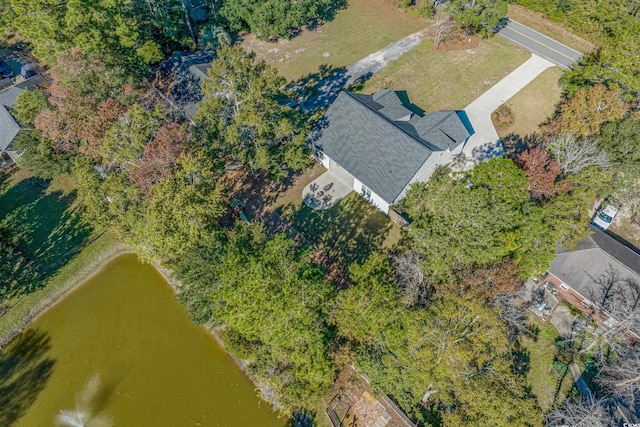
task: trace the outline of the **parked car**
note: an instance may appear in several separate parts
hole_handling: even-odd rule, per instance
[[[618,211],[616,207],[612,205],[608,205],[603,209],[599,210],[593,219],[592,222],[594,225],[604,230],[607,230],[613,221]]]
[[[14,77],[14,73],[7,63],[1,60],[0,61],[0,75],[2,79]]]
[[[21,73],[22,77],[26,80],[37,75],[36,64],[34,63],[30,63],[23,65],[21,68]]]

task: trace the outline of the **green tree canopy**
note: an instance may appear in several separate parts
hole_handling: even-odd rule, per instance
[[[308,157],[303,145],[309,130],[308,121],[303,113],[283,105],[292,95],[284,88],[286,81],[278,75],[276,69],[261,61],[256,61],[254,53],[248,53],[240,47],[224,47],[218,51],[218,59],[214,61],[209,69],[209,79],[203,81],[202,86],[204,98],[198,107],[198,111],[194,119],[199,125],[210,151],[223,162],[240,161],[255,170],[260,169],[270,171],[273,177],[283,177],[285,167],[300,171],[308,162]]]
[[[432,301],[428,308],[405,312],[404,326],[396,335],[390,335],[384,343],[373,346],[365,345],[359,353],[358,364],[369,377],[376,390],[396,397],[403,408],[409,412],[418,413],[421,405],[425,405],[438,413],[445,425],[456,425],[464,419],[466,423],[499,426],[521,425],[526,426],[539,424],[541,416],[534,397],[527,394],[524,379],[511,371],[512,355],[506,331],[496,313],[480,300],[467,297],[449,296]]]
[[[249,362],[248,371],[256,377],[259,384],[272,390],[283,411],[288,412],[316,402],[328,392],[333,382],[334,368],[327,349],[332,333],[327,323],[327,317],[333,301],[333,291],[331,285],[323,279],[323,270],[311,261],[309,248],[297,247],[294,241],[281,233],[269,239],[261,226],[239,226],[218,236],[222,243],[214,243],[215,251],[208,248],[208,244],[195,246],[178,261],[178,271],[196,279],[183,290],[190,309],[199,319],[223,325],[223,334],[231,351]],[[202,297],[208,302],[200,302]]]
[[[326,0],[300,0],[293,2],[286,0],[269,0],[265,1],[255,0],[224,0],[220,9],[221,16],[225,18],[233,30],[238,31],[244,30],[253,32],[261,39],[281,38],[293,35],[299,28],[313,20],[320,20],[332,14],[335,10],[343,5],[344,1]]]
[[[40,112],[49,107],[47,96],[44,92],[36,90],[37,91],[27,90],[18,95],[14,109],[16,118],[25,126],[33,126],[35,118]]]
[[[353,264],[350,268],[350,278],[353,283],[348,289],[343,291],[338,294],[333,314],[333,318],[341,334],[352,340],[364,343],[372,343],[380,340],[382,335],[390,328],[396,327],[395,323],[399,321],[399,293],[397,284],[394,278],[390,262],[384,255],[377,253],[368,258],[363,265]]]
[[[486,37],[493,35],[493,30],[498,24],[500,20],[506,16],[507,10],[507,2],[503,0],[452,0],[446,3],[447,10],[451,12],[455,21],[459,27],[465,31],[465,33],[474,32]]]

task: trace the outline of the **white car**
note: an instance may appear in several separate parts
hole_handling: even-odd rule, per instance
[[[600,210],[593,219],[592,223],[603,230],[607,230],[613,221],[618,211],[616,207],[612,205],[607,205],[604,209]]]

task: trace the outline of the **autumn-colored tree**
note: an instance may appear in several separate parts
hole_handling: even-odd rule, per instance
[[[51,70],[51,83],[47,90],[50,107],[43,109],[34,120],[36,128],[42,131],[43,136],[52,141],[53,146],[59,151],[77,152],[83,140],[89,139],[90,145],[85,152],[89,154],[93,153],[97,144],[95,139],[100,139],[104,133],[104,128],[110,125],[113,119],[122,113],[122,109],[115,100],[123,95],[123,86],[127,79],[121,70],[108,68],[101,62],[77,49],[71,49],[58,56],[58,65]],[[112,97],[113,101],[104,101]]]
[[[487,266],[471,266],[457,272],[457,281],[442,285],[437,288],[440,293],[468,294],[487,299],[494,298],[498,293],[513,292],[522,284],[522,280],[519,276],[519,266],[511,259],[507,257],[501,261]]]
[[[112,98],[108,98],[100,103],[97,108],[97,114],[88,120],[81,136],[83,143],[80,147],[80,153],[88,155],[97,160],[101,157],[99,151],[106,133],[125,112],[127,108],[116,100]]]
[[[144,146],[142,157],[136,166],[129,167],[129,179],[145,194],[149,194],[150,187],[155,183],[167,177],[175,170],[176,162],[180,155],[187,152],[188,134],[176,123],[170,123],[162,126],[158,131],[151,142]]]
[[[566,180],[559,179],[562,172],[562,168],[556,160],[551,159],[551,155],[541,147],[537,147],[519,154],[516,159],[516,163],[525,171],[528,181],[528,187],[532,199],[541,200],[553,197],[558,194],[564,194],[571,190],[571,182]]]
[[[574,96],[561,105],[559,113],[547,126],[548,132],[553,135],[569,133],[578,136],[587,136],[597,133],[602,124],[618,120],[623,117],[630,107],[624,100],[620,89],[608,89],[604,84],[598,84],[594,86],[579,89]]]

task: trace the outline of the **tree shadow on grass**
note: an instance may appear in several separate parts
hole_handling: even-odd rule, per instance
[[[289,204],[282,208],[282,215],[293,227],[299,231],[309,240],[316,244],[334,262],[345,271],[354,262],[363,263],[371,253],[382,250],[386,237],[393,225],[389,219],[363,199],[355,194],[351,194],[341,201],[335,206],[325,211],[313,210],[305,205],[297,206]]]
[[[15,248],[17,257],[15,257],[18,288],[23,293],[30,293],[40,288],[44,280],[70,261],[87,242],[93,230],[81,217],[78,208],[71,207],[76,198],[75,193],[65,194],[61,191],[46,193],[48,182],[37,178],[29,178],[9,187],[5,187],[5,191],[0,193],[0,227],[3,231],[3,240],[8,242]],[[39,277],[28,278],[20,273],[20,266],[30,266],[25,274],[35,272]]]
[[[504,149],[504,156],[513,160],[518,155],[526,151],[536,147],[544,143],[544,138],[542,135],[535,133],[523,136],[511,133],[501,139]]]
[[[513,373],[522,376],[526,376],[530,369],[531,361],[530,353],[529,351],[518,346],[518,348],[512,351],[513,363],[511,368]]]
[[[48,186],[48,182],[42,179],[36,177],[32,177],[21,181],[18,184],[11,186],[9,182],[9,175],[4,173],[0,179],[0,220],[21,206],[30,204],[36,201],[42,197]]]
[[[41,331],[30,329],[21,334],[0,353],[0,426],[10,426],[26,413],[46,384],[52,372],[55,361],[47,355],[50,348],[50,339],[49,335]]]
[[[68,262],[77,252],[88,239],[92,230],[81,218],[77,209],[69,209],[75,198],[74,194],[65,195],[60,192],[55,192],[43,196],[31,203],[17,207],[8,217],[9,221],[4,227],[12,236],[14,241],[23,254],[36,263],[40,272],[46,276],[50,275]]]

